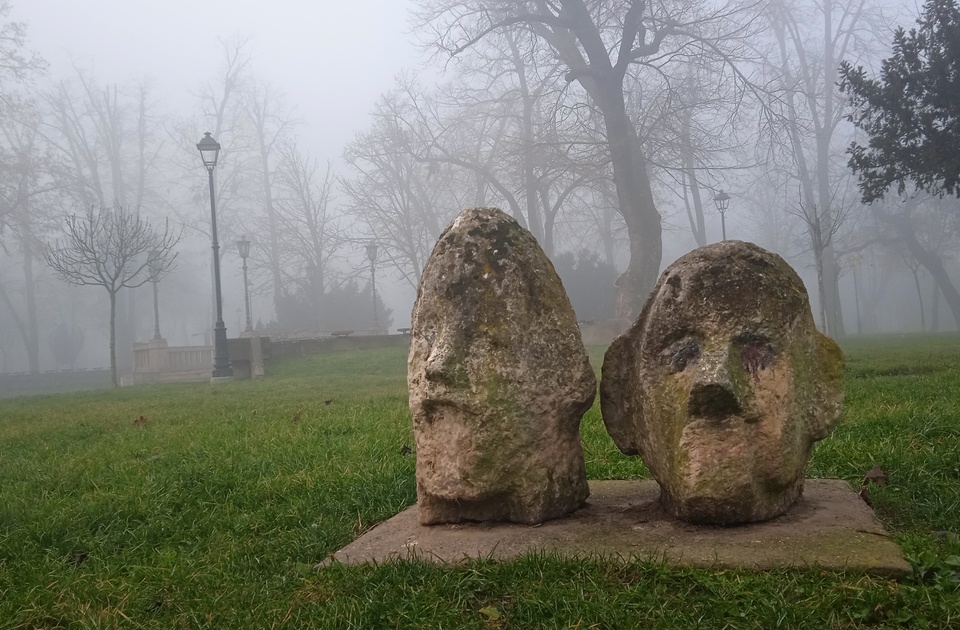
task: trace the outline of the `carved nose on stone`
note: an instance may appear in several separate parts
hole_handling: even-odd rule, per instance
[[[438,361],[428,361],[425,367],[425,375],[428,380],[434,382],[442,382],[446,380],[444,367],[442,362]]]
[[[435,347],[428,358],[425,364],[425,375],[428,381],[439,383],[445,383],[451,380],[451,371],[449,351],[442,347]]]
[[[710,418],[719,419],[726,416],[736,414],[741,411],[741,406],[734,392],[727,386],[723,384],[714,382],[715,383],[706,383],[695,386],[690,395],[688,405],[688,413],[689,417]]]

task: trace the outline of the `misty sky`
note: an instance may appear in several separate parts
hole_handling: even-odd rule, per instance
[[[11,20],[28,22],[28,48],[39,52],[49,63],[52,78],[68,76],[72,62],[91,70],[100,83],[121,83],[148,78],[164,110],[190,116],[194,102],[190,96],[202,82],[215,77],[221,61],[217,40],[251,35],[255,57],[254,72],[284,93],[300,118],[307,123],[301,131],[305,143],[319,159],[338,159],[345,144],[367,125],[367,116],[380,93],[390,89],[395,74],[416,64],[420,55],[409,32],[407,14],[410,4],[407,0],[275,0],[268,2],[243,0],[12,0]]]
[[[421,57],[408,24],[409,0],[275,0],[271,2],[236,0],[11,0],[10,20],[27,22],[27,49],[39,53],[49,64],[49,78],[70,78],[73,63],[87,70],[101,84],[127,84],[147,78],[159,103],[159,111],[190,117],[198,114],[193,96],[202,83],[216,78],[223,58],[218,40],[250,36],[254,55],[253,73],[283,93],[303,125],[297,130],[301,143],[318,161],[340,160],[344,147],[370,124],[369,116],[379,95],[391,88],[396,74],[419,65]],[[412,300],[409,289],[385,280],[378,288],[394,311],[396,326],[406,325]]]

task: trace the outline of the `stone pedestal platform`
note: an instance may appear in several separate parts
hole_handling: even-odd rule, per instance
[[[653,480],[589,481],[591,495],[585,506],[570,515],[534,526],[500,523],[420,526],[415,505],[384,522],[331,556],[326,562],[361,563],[416,558],[442,563],[478,558],[507,559],[535,551],[570,557],[604,556],[614,559],[653,558],[682,566],[758,570],[791,567],[815,567],[891,576],[905,575],[910,569],[897,545],[875,518],[873,513],[846,481],[833,479],[806,479],[804,496],[786,515],[761,523],[728,527],[691,525],[671,519],[658,505],[659,487]]]

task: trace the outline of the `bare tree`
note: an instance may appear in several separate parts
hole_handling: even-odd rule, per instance
[[[832,335],[844,335],[839,288],[840,269],[836,252],[837,239],[823,239],[825,233],[837,235],[849,214],[844,199],[853,185],[846,163],[845,151],[852,129],[843,130],[850,107],[837,88],[840,61],[851,56],[860,57],[871,55],[879,40],[878,34],[885,28],[878,4],[873,0],[826,0],[819,2],[804,0],[776,0],[767,5],[764,15],[770,24],[776,51],[765,54],[778,88],[768,105],[779,111],[778,124],[770,128],[774,143],[779,146],[774,158],[787,162],[804,198],[804,217],[814,207],[815,221],[805,219],[812,250],[819,258],[815,263],[823,279],[824,331]]]
[[[44,251],[44,259],[54,272],[69,284],[101,286],[110,294],[110,354],[112,383],[118,386],[116,348],[116,313],[117,295],[122,288],[134,288],[163,277],[172,269],[177,254],[173,250],[182,234],[171,232],[168,222],[161,234],[137,213],[116,205],[112,209],[102,208],[98,210],[91,209],[83,215],[70,215],[65,218],[62,237]]]
[[[266,248],[260,247],[268,256],[272,280],[274,306],[278,313],[283,289],[280,237],[280,228],[275,200],[275,169],[278,158],[276,153],[297,123],[287,111],[282,96],[267,84],[253,81],[244,91],[243,98],[247,115],[251,121],[255,139],[259,180],[259,197],[260,205],[266,213],[266,224],[269,241]]]
[[[39,321],[36,296],[37,278],[34,269],[39,234],[43,228],[43,200],[57,190],[59,183],[52,175],[54,160],[37,133],[40,113],[34,100],[24,96],[22,89],[46,69],[46,62],[36,54],[26,50],[26,27],[24,23],[3,21],[0,25],[0,247],[5,253],[18,249],[23,281],[24,313],[19,307],[7,287],[0,283],[0,300],[11,314],[24,345],[31,373],[39,371]],[[0,21],[8,17],[11,7],[7,0],[0,0]]]
[[[7,101],[11,96],[11,92],[6,85],[10,82],[19,83],[27,81],[35,75],[44,72],[48,64],[36,54],[25,50],[26,40],[26,25],[21,22],[3,22],[0,26],[0,100]],[[11,6],[9,0],[0,0],[0,19],[6,19],[10,12]]]
[[[655,193],[662,198],[676,196],[682,204],[689,228],[698,247],[709,243],[704,212],[714,209],[713,197],[720,189],[730,187],[719,185],[720,176],[732,171],[744,171],[753,160],[742,148],[749,129],[745,130],[746,121],[756,118],[757,108],[744,106],[742,94],[735,83],[729,80],[726,65],[708,54],[699,58],[692,56],[678,68],[654,81],[650,77],[638,76],[633,80],[644,85],[644,96],[640,103],[629,102],[630,109],[642,124],[639,130],[651,152],[656,184]]]
[[[422,268],[443,228],[473,197],[461,171],[446,163],[425,161],[416,157],[426,154],[429,147],[421,141],[428,136],[430,132],[411,129],[404,121],[417,121],[401,92],[393,91],[382,96],[375,109],[373,125],[369,130],[358,135],[345,151],[345,159],[352,168],[353,176],[341,180],[347,212],[356,217],[366,226],[364,237],[378,242],[382,249],[379,259],[385,267],[393,267],[401,277],[413,287],[418,285]]]
[[[191,207],[185,209],[175,205],[171,207],[187,229],[210,238],[211,225],[203,210],[208,203],[207,178],[197,175],[203,171],[196,148],[197,142],[208,130],[221,145],[215,176],[217,208],[222,240],[226,241],[231,235],[235,235],[241,214],[250,208],[256,195],[257,163],[254,134],[246,112],[244,95],[252,82],[252,45],[249,39],[220,40],[221,63],[216,76],[202,84],[194,95],[201,120],[179,120],[169,128],[168,135],[175,146],[169,157],[177,171],[170,185],[184,188]]]
[[[676,3],[616,2],[609,0],[525,0],[419,0],[421,22],[432,31],[431,40],[438,50],[456,57],[492,33],[514,29],[528,30],[544,41],[568,69],[565,80],[580,84],[602,117],[619,207],[630,237],[630,261],[619,281],[618,316],[624,318],[635,316],[656,279],[662,257],[662,227],[651,187],[648,152],[627,109],[625,81],[632,66],[644,65],[659,73],[668,64],[683,60],[692,52],[729,60],[736,54],[735,48],[753,25],[734,5],[680,2]]]
[[[22,287],[22,309],[7,287],[0,283],[0,300],[11,314],[24,345],[30,371],[35,373],[39,371],[39,317],[36,293],[38,280],[34,265],[42,248],[40,241],[43,233],[49,226],[50,213],[48,209],[54,195],[59,191],[58,164],[55,157],[37,133],[39,114],[33,103],[26,101],[0,103],[0,247],[5,251],[18,253],[23,282]]]
[[[821,329],[836,335],[837,324],[831,322],[828,318],[827,284],[825,276],[825,270],[828,251],[832,252],[833,240],[848,213],[848,209],[842,208],[824,209],[816,203],[804,202],[801,194],[796,209],[789,212],[801,218],[808,232],[816,269]]]
[[[459,65],[460,75],[436,94],[420,100],[437,102],[437,108],[417,107],[425,119],[418,127],[432,134],[425,140],[429,153],[420,159],[445,162],[472,172],[498,201],[503,202],[517,220],[531,231],[548,255],[554,254],[557,227],[561,210],[568,216],[582,190],[609,176],[608,159],[600,146],[595,113],[582,107],[563,77],[562,64],[545,56],[544,44],[530,32],[509,30],[491,35],[483,44],[474,47],[469,72]]]
[[[44,119],[41,129],[45,140],[55,148],[65,166],[64,194],[73,199],[69,207],[109,207],[115,204],[124,207],[153,207],[160,196],[155,185],[163,143],[157,132],[161,121],[155,113],[155,106],[147,85],[102,85],[85,70],[74,68],[73,77],[60,81],[44,93],[44,100],[49,113]],[[122,347],[133,344],[137,318],[136,292],[119,294],[117,336]],[[120,367],[128,367],[133,356],[126,353],[119,356]]]
[[[907,251],[901,251],[901,258],[904,264],[910,272],[913,279],[917,294],[921,325],[921,332],[926,332],[927,329],[926,324],[925,310],[920,277],[924,270],[923,266]]]
[[[960,292],[950,274],[947,263],[960,237],[960,223],[957,200],[919,191],[915,196],[898,198],[891,196],[873,201],[869,206],[869,215],[857,231],[857,241],[853,241],[841,255],[851,257],[863,252],[872,254],[871,268],[879,259],[884,262],[884,271],[878,274],[884,283],[895,269],[906,265],[918,280],[919,266],[928,272],[934,284],[933,298],[936,310],[941,295],[945,299],[958,328],[960,328]],[[874,304],[866,312],[871,317]]]
[[[941,199],[935,195],[921,194],[915,197],[906,199],[892,199],[888,202],[874,201],[869,207],[877,222],[880,242],[905,247],[911,258],[924,267],[935,281],[953,315],[956,325],[960,329],[960,293],[944,262],[945,250],[955,246],[959,226],[956,220],[957,202],[952,199]]]
[[[275,174],[275,216],[277,235],[277,251],[281,253],[280,265],[284,296],[296,291],[306,296],[313,318],[314,330],[320,330],[321,300],[328,291],[335,276],[333,263],[345,240],[331,205],[335,177],[329,164],[322,173],[316,161],[302,154],[295,145],[287,144],[279,149],[279,161]],[[278,322],[284,313],[278,310]]]
[[[248,38],[219,39],[220,63],[215,75],[205,81],[192,93],[199,116],[175,120],[167,129],[172,148],[167,155],[169,159],[169,187],[181,193],[166,200],[169,212],[178,218],[184,229],[212,241],[212,225],[209,212],[208,178],[195,145],[205,132],[209,132],[221,145],[214,177],[219,242],[233,242],[242,235],[244,222],[251,220],[255,213],[260,183],[255,133],[245,107],[246,103],[244,96],[253,82],[252,65],[252,41]],[[214,290],[214,260],[210,256],[207,276],[210,320],[215,321],[217,309]],[[221,261],[230,249],[220,246],[219,253]]]

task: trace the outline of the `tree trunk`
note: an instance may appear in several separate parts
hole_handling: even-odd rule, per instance
[[[903,220],[898,220],[894,222],[913,258],[927,269],[936,281],[953,315],[958,329],[960,329],[960,294],[943,265],[942,261],[937,254],[922,247],[916,238],[911,227]]]
[[[15,306],[12,300],[4,289],[0,284],[0,298],[9,310],[23,342],[29,356],[29,334],[27,324],[15,309]]]
[[[824,226],[829,233],[824,241],[823,261],[825,310],[827,314],[829,334],[839,338],[845,335],[843,322],[839,286],[840,270],[833,246],[833,238],[837,231],[840,218],[834,204],[829,182],[831,144],[834,128],[834,117],[837,64],[835,58],[833,19],[833,3],[828,0],[823,5],[824,20],[823,27],[823,51],[824,89],[822,117],[819,122],[816,136],[817,148],[817,175],[818,195]]]
[[[608,51],[590,12],[582,1],[562,2],[564,17],[572,26],[558,31],[539,30],[571,70],[568,80],[575,80],[587,91],[603,118],[606,143],[609,148],[618,208],[625,222],[630,243],[630,257],[627,268],[617,280],[618,295],[615,316],[619,319],[633,319],[638,315],[658,276],[662,255],[662,223],[654,201],[643,148],[635,126],[626,111],[623,83],[627,65],[626,59],[620,59],[616,65],[611,64]],[[625,43],[629,48],[633,41]],[[582,47],[578,48],[574,38]]]
[[[540,209],[540,200],[538,196],[538,184],[536,174],[534,149],[535,145],[534,134],[534,98],[530,93],[526,78],[526,68],[511,34],[510,44],[513,62],[519,86],[519,92],[522,110],[522,136],[521,155],[527,223],[532,234],[543,247],[544,238],[543,220]],[[548,256],[553,253],[545,250]]]
[[[270,264],[273,283],[273,296],[275,312],[280,313],[282,297],[282,278],[280,266],[279,227],[272,196],[272,184],[269,163],[269,149],[265,143],[264,130],[260,129],[260,160],[263,191],[268,220],[268,227],[270,234]]]
[[[122,369],[129,369],[132,365],[132,349],[136,339],[136,296],[134,291],[127,291],[120,293],[118,289],[117,297],[117,310],[120,315],[116,323],[116,335],[117,347],[128,350],[117,355],[117,368]]]
[[[110,342],[109,340],[110,354],[111,380],[114,387],[119,386],[117,371],[116,348],[116,312],[117,300],[116,291],[108,288],[110,299]]]
[[[822,227],[819,236],[823,245],[816,254],[818,266],[822,266],[822,289],[823,308],[826,314],[822,326],[826,334],[840,337],[844,334],[839,287],[839,267],[831,241],[836,232],[838,219],[830,190],[831,143],[835,127],[835,41],[833,33],[832,4],[827,1],[823,8],[823,89],[822,100],[813,96],[816,81],[808,69],[802,69],[798,81],[789,64],[787,27],[784,19],[773,19],[772,24],[779,48],[783,85],[788,91],[785,100],[787,107],[787,126],[802,192],[801,203],[816,204],[817,218]],[[806,103],[810,106],[808,111],[815,129],[816,154],[810,165],[804,147],[804,138],[795,100],[795,91],[799,85],[807,88]],[[805,219],[813,237],[810,215],[805,215]],[[789,37],[798,48],[801,43]],[[817,104],[823,108],[819,112]]]
[[[940,288],[935,279],[933,279],[933,292],[931,310],[931,332],[939,332],[939,318],[940,296],[941,293]]]
[[[613,103],[602,109],[620,211],[626,224],[630,245],[630,257],[627,268],[617,281],[618,295],[615,317],[630,320],[637,317],[658,276],[662,253],[662,231],[661,218],[655,207],[644,155],[638,135],[623,106],[622,92],[609,95]]]
[[[29,219],[25,218],[23,224],[23,274],[25,286],[26,312],[26,336],[24,340],[27,354],[30,372],[35,374],[39,373],[39,344],[38,317],[36,301],[36,279],[34,279],[32,245],[33,234],[29,224]],[[25,214],[29,217],[29,211]]]
[[[830,335],[836,337],[845,337],[845,327],[843,321],[839,285],[839,268],[832,242],[826,245],[823,252],[824,297]],[[831,217],[831,221],[836,220]]]
[[[818,296],[821,328],[824,334],[831,334],[831,329],[828,323],[824,284],[824,269],[822,252],[818,250],[815,254],[816,270],[817,274]]]
[[[685,198],[685,203],[690,226],[698,247],[704,247],[707,243],[702,201],[699,183],[696,173],[696,165],[690,128],[691,116],[688,109],[682,113],[681,136],[682,167],[690,193],[690,199]]]
[[[921,320],[921,332],[926,332],[925,313],[921,287],[919,275],[917,269],[911,267],[911,271],[915,282],[915,286],[917,294]]]

